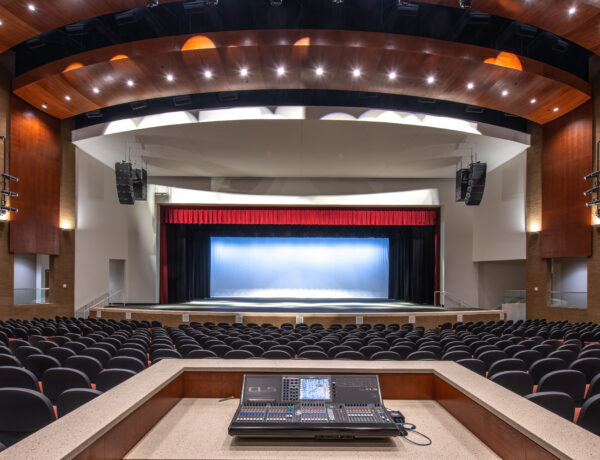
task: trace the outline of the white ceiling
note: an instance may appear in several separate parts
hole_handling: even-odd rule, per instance
[[[480,161],[487,162],[489,172],[527,149],[528,136],[499,128],[478,126],[478,130],[488,134],[476,134],[429,127],[388,123],[309,119],[264,119],[251,120],[218,121],[207,123],[191,123],[134,130],[106,135],[96,135],[83,139],[84,135],[74,135],[74,143],[81,149],[109,166],[128,157],[139,163],[140,157],[147,163],[149,176],[336,178],[451,178],[455,176],[457,160],[468,161],[472,150]]]

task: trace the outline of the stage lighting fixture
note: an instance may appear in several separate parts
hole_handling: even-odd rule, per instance
[[[270,0],[270,5],[274,7],[278,7],[282,6],[283,2],[283,0]]]
[[[15,192],[7,190],[2,190],[1,193],[2,195],[12,197],[17,197],[20,195],[16,192]]]
[[[344,0],[332,0],[332,3],[335,5],[342,5],[344,2]]]
[[[582,195],[586,196],[593,193],[600,192],[600,186],[596,186],[596,187],[591,188],[582,193],[584,194]]]
[[[3,205],[1,206],[0,207],[0,211],[5,212],[12,212],[17,213],[20,211],[16,208],[15,208],[8,206]]]
[[[584,175],[584,180],[588,180],[593,178],[598,177],[600,176],[600,170],[596,171],[595,171],[585,176]]]
[[[2,173],[1,175],[3,179],[9,180],[10,181],[19,182],[19,180],[18,178],[7,173]]]
[[[600,205],[600,200],[596,200],[586,203],[586,206],[589,207],[593,206]]]
[[[399,16],[414,17],[418,16],[419,9],[419,5],[407,1],[401,0],[397,0],[397,12]]]
[[[472,0],[459,0],[459,4],[460,8],[464,9],[468,9],[472,7]]]
[[[159,2],[159,0],[146,0],[146,7],[151,8],[158,6]]]

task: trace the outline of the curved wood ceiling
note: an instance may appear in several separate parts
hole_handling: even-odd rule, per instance
[[[484,60],[496,57],[498,51],[465,44],[391,34],[322,30],[253,30],[205,34],[214,43],[215,48],[181,51],[182,46],[191,36],[164,37],[102,48],[51,63],[21,75],[13,80],[14,93],[36,107],[44,107],[48,113],[59,118],[65,118],[106,107],[134,101],[187,94],[270,89],[324,89],[399,94],[458,102],[510,113],[542,124],[561,116],[590,99],[591,89],[588,83],[566,72],[527,58],[520,58],[524,71],[487,64]],[[310,46],[293,46],[301,38],[310,38]],[[284,76],[277,75],[279,65],[285,68]],[[111,60],[115,55],[127,55],[125,59]],[[321,65],[324,75],[318,76],[315,70]],[[240,72],[245,67],[249,75],[243,77]],[[204,78],[207,70],[211,72],[211,78]],[[356,69],[360,69],[360,77],[353,74]],[[390,72],[397,74],[390,80]]]
[[[145,6],[145,0],[0,0],[0,53],[28,39],[48,31],[89,18]],[[533,25],[574,42],[600,55],[600,2],[596,0],[474,0],[474,10],[484,12]],[[458,0],[424,0],[420,2],[451,7],[458,7]],[[159,0],[164,4],[181,0]],[[29,10],[29,5],[35,5],[35,11]],[[569,14],[570,8],[576,8],[573,13]]]

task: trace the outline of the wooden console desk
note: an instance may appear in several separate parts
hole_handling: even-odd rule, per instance
[[[335,458],[477,458],[543,459],[552,458],[597,459],[600,451],[600,438],[452,362],[366,361],[252,360],[210,360],[164,360],[34,434],[0,454],[0,459],[76,458],[81,459],[126,458],[130,459],[201,458],[236,459],[267,459],[308,458],[312,460]],[[228,436],[227,427],[238,403],[238,399],[219,402],[220,397],[239,396],[244,373],[352,373],[375,373],[379,375],[383,396],[388,407],[398,409],[424,433],[433,438],[433,446],[417,447],[400,438],[373,441],[241,440]]]

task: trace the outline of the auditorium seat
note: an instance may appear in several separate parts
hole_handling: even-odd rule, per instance
[[[73,350],[63,347],[58,346],[53,348],[52,348],[46,352],[46,355],[51,356],[57,359],[63,367],[65,364],[67,359],[71,356],[75,356],[77,354]]]
[[[21,364],[19,360],[14,356],[10,355],[0,354],[0,366],[8,366],[21,367]]]
[[[600,436],[600,395],[595,395],[585,401],[581,409],[577,422],[578,425],[599,436]]]
[[[78,354],[82,352],[86,347],[86,345],[82,343],[78,342],[70,341],[63,344],[63,347],[68,348],[72,350],[76,353]]]
[[[257,345],[251,344],[247,345],[243,345],[240,349],[240,350],[249,352],[255,357],[260,357],[264,354],[264,349]]]
[[[194,350],[200,350],[203,348],[198,344],[197,343],[194,345],[190,344],[186,344],[177,347],[177,351],[181,356],[186,357],[187,357],[188,353]]]
[[[523,371],[502,371],[490,377],[490,380],[522,396],[531,393],[533,390],[533,382],[530,374]]]
[[[509,371],[521,371],[526,372],[528,369],[526,365],[522,360],[514,358],[505,358],[507,359],[502,359],[495,362],[490,366],[488,373],[488,378],[500,372]]]
[[[454,351],[449,351],[443,354],[441,358],[442,360],[451,361],[456,361],[464,359],[470,359],[472,358],[471,353],[464,350],[452,350]]]
[[[205,350],[204,349],[200,350],[194,350],[189,353],[186,357],[188,359],[199,359],[214,358],[218,358],[218,356],[213,352],[209,350]]]
[[[381,351],[374,353],[369,359],[374,361],[381,360],[402,360],[402,357],[398,354],[394,352],[390,351]]]
[[[43,393],[55,404],[59,396],[63,391],[74,388],[91,388],[90,379],[82,372],[76,369],[59,367],[57,368],[52,368],[45,371],[41,378]]]
[[[579,358],[570,364],[569,369],[579,370],[584,374],[588,383],[590,383],[595,376],[600,373],[600,358],[587,357],[585,358]]]
[[[228,359],[247,359],[254,358],[254,356],[250,351],[244,350],[229,350],[223,357],[223,358]]]
[[[504,352],[510,357],[514,357],[515,354],[521,351],[524,351],[528,349],[524,346],[520,344],[511,344],[503,349]]]
[[[208,347],[209,350],[214,352],[217,356],[222,357],[229,351],[233,350],[233,348],[227,345],[221,344],[217,344]]]
[[[87,356],[92,357],[96,359],[101,363],[104,368],[108,362],[112,358],[109,352],[101,348],[93,346],[88,348],[87,348],[80,353],[80,356]]]
[[[525,362],[529,369],[533,363],[544,358],[541,353],[537,351],[533,350],[526,350],[518,352],[513,355],[513,358],[520,359]]]
[[[0,388],[11,387],[22,388],[35,391],[39,391],[38,380],[32,372],[24,368],[12,366],[0,366]]]
[[[95,383],[97,375],[102,371],[103,367],[101,363],[95,358],[88,356],[77,356],[77,355],[68,358],[65,363],[65,367],[76,369],[81,371],[86,374],[92,383]]]
[[[45,371],[51,368],[57,367],[61,367],[61,363],[57,359],[50,356],[45,355],[41,354],[32,354],[27,357],[24,363],[25,367],[29,370],[40,380],[42,376]]]
[[[525,395],[525,398],[546,409],[570,421],[573,421],[575,410],[575,402],[568,394],[560,392],[535,392],[537,393]]]
[[[366,360],[366,357],[361,353],[357,351],[353,350],[349,351],[342,351],[337,353],[334,357],[334,359],[339,360],[337,359],[346,360]]]
[[[124,346],[118,350],[116,356],[124,356],[131,357],[137,359],[145,365],[147,364],[148,358],[146,353],[139,350],[140,349],[126,347]]]
[[[14,355],[16,350],[16,349],[23,346],[28,346],[32,345],[27,341],[22,339],[16,339],[9,341],[8,346],[12,352]]]
[[[267,350],[267,351],[263,353],[262,358],[267,359],[290,359],[294,358],[287,352],[282,350]]]
[[[58,346],[56,343],[48,340],[44,340],[37,342],[36,347],[40,349],[43,353],[47,353],[47,351]]]
[[[305,351],[302,351],[304,352],[298,354],[298,358],[307,359],[324,360],[328,359],[328,358],[327,354],[323,351],[315,350],[309,350]]]
[[[13,353],[16,358],[22,363],[26,363],[25,362],[28,356],[35,354],[43,354],[42,350],[36,347],[28,345],[24,345],[26,346],[21,346],[15,349]]]
[[[568,367],[575,359],[577,359],[577,353],[571,350],[565,349],[557,350],[559,349],[556,350],[551,352],[548,356],[548,358],[558,358],[564,360]]]
[[[544,358],[535,362],[529,367],[529,372],[533,379],[534,384],[536,385],[540,382],[541,377],[553,371],[567,369],[567,365],[562,359],[556,358]]]
[[[73,388],[71,389],[67,389],[58,396],[56,404],[56,410],[59,418],[78,408],[93,399],[102,394],[103,392],[89,388]]]
[[[437,359],[435,354],[430,351],[419,351],[419,350],[414,352],[407,356],[407,360],[435,360]]]
[[[143,362],[136,358],[131,357],[127,356],[116,356],[111,358],[107,364],[106,369],[111,369],[115,368],[120,369],[128,369],[133,371],[137,373],[143,371],[147,365]]]
[[[96,389],[102,392],[106,392],[107,391],[128,379],[136,375],[134,371],[127,369],[111,368],[113,369],[106,369],[100,372],[97,377],[96,385]]]
[[[586,387],[586,380],[585,376],[582,372],[575,370],[565,370],[553,371],[544,375],[539,382],[537,392],[562,392],[570,395],[578,405],[584,398]]]
[[[458,365],[459,364],[480,375],[485,377],[487,370],[485,364],[481,360],[470,358],[472,359],[463,359],[456,361]]]
[[[0,442],[9,447],[24,438],[47,425],[56,419],[52,405],[49,399],[38,391],[16,388],[0,388]]]

